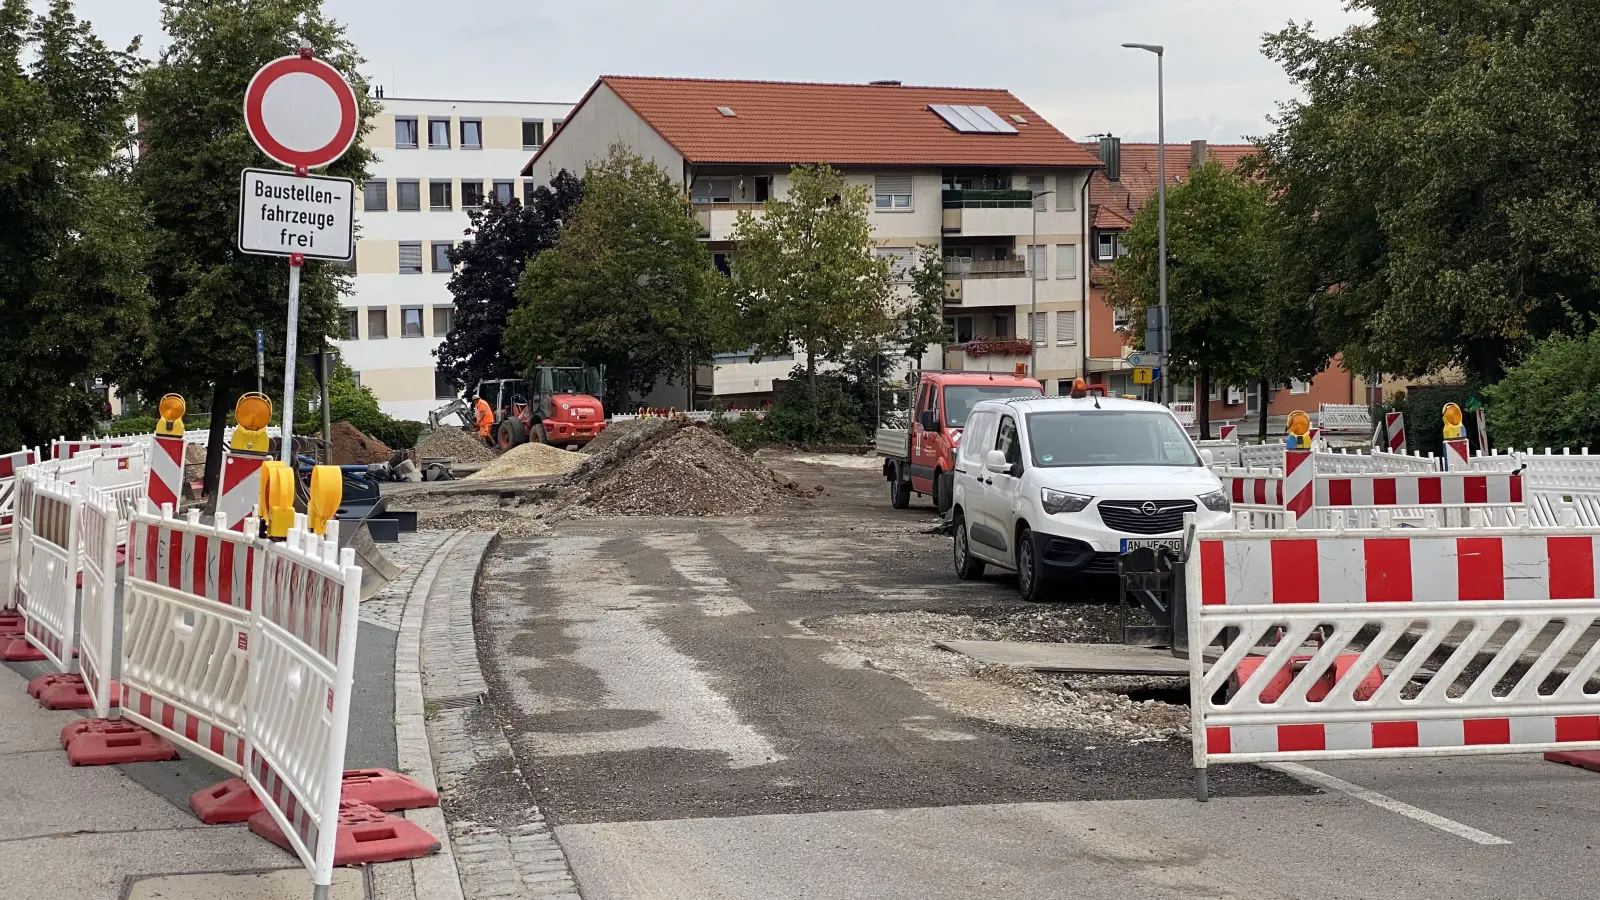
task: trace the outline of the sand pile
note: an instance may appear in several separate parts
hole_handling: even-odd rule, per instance
[[[348,422],[341,421],[332,424],[330,433],[332,446],[332,465],[356,465],[389,462],[394,452],[380,441],[365,434]]]
[[[691,422],[646,419],[589,458],[569,478],[560,503],[572,512],[608,515],[646,515],[681,516],[734,515],[750,513],[806,492],[726,441],[719,433]]]
[[[417,454],[422,458],[447,458],[459,463],[472,463],[487,462],[496,458],[496,452],[484,444],[475,436],[471,435],[459,428],[444,426],[427,435],[417,446]]]
[[[516,478],[563,474],[571,471],[585,461],[586,457],[581,454],[542,444],[527,443],[520,445],[501,455],[464,480],[482,480]]]

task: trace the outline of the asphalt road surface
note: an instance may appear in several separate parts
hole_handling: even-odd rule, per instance
[[[1235,764],[1211,770],[1212,803],[1194,802],[1187,742],[1119,743],[1091,733],[1003,727],[953,713],[899,678],[871,667],[806,626],[808,620],[842,613],[961,609],[977,603],[1021,605],[1006,578],[963,584],[950,573],[949,539],[924,532],[936,522],[926,504],[894,512],[874,471],[787,461],[778,467],[827,489],[824,496],[772,515],[715,519],[610,519],[570,523],[551,537],[501,542],[487,561],[475,613],[493,707],[571,861],[585,898],[1164,898],[1168,897],[1587,898],[1594,894],[1600,776],[1526,757],[1327,765],[1291,773]]]

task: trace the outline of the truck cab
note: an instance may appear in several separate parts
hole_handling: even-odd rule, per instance
[[[910,427],[879,429],[877,448],[885,458],[883,473],[890,486],[892,507],[905,509],[912,493],[931,497],[940,514],[950,509],[952,465],[968,418],[974,406],[983,401],[1019,397],[1041,397],[1045,391],[1040,381],[1024,376],[977,372],[922,372],[911,389],[911,398],[903,425]]]

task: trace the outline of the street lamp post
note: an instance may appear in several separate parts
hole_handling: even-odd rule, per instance
[[[1158,61],[1158,259],[1159,305],[1161,319],[1162,361],[1164,369],[1161,379],[1161,395],[1164,403],[1171,404],[1173,397],[1170,377],[1165,370],[1170,368],[1171,334],[1167,295],[1167,238],[1165,204],[1166,185],[1165,168],[1164,107],[1164,46],[1139,43],[1124,43],[1121,47],[1142,50],[1156,54]]]
[[[1030,309],[1027,338],[1030,345],[1030,377],[1037,379],[1037,350],[1038,342],[1036,338],[1037,320],[1037,284],[1040,276],[1036,269],[1038,257],[1037,228],[1037,216],[1040,198],[1056,193],[1053,190],[1031,193],[1032,221],[1032,239],[1029,247],[1028,264],[1028,273],[1030,280]]]

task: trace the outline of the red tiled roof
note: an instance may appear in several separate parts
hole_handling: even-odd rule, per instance
[[[1093,172],[1090,193],[1094,227],[1099,229],[1124,230],[1130,227],[1134,216],[1156,196],[1158,163],[1156,144],[1124,143],[1121,147],[1121,177],[1117,182],[1107,179],[1103,169]],[[1166,172],[1169,189],[1188,174],[1191,158],[1191,144],[1168,144],[1166,150]],[[1208,157],[1229,169],[1237,168],[1245,158],[1256,152],[1257,148],[1250,144],[1212,144],[1207,147]],[[1098,158],[1099,142],[1086,143],[1080,146]]]
[[[852,84],[826,84],[618,76],[604,76],[596,83],[607,85],[690,163],[779,164],[823,162],[839,165],[939,166],[944,165],[1098,167],[1096,156],[1060,132],[1006,90],[988,89]],[[984,105],[1017,128],[1018,134],[960,134],[927,107],[931,104]],[[731,107],[736,116],[722,116],[718,106]],[[1012,114],[1021,115],[1028,124],[1015,124]],[[546,147],[560,139],[559,130]]]

